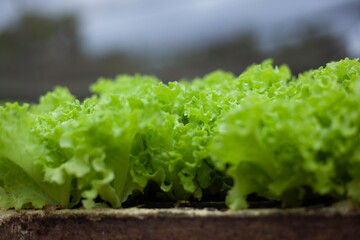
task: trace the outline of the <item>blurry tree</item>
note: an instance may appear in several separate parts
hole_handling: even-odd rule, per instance
[[[318,34],[319,31],[317,27],[310,27],[305,31],[297,33],[299,40],[297,44],[289,45],[285,44],[275,50],[268,52],[261,51],[255,40],[255,35],[250,32],[241,35],[231,41],[224,41],[215,45],[186,52],[182,55],[178,56],[175,61],[169,61],[169,64],[155,71],[156,75],[160,76],[162,80],[171,81],[176,80],[182,77],[188,78],[192,78],[196,76],[201,76],[211,71],[218,69],[229,71],[239,75],[246,67],[255,62],[259,63],[265,59],[270,58],[274,60],[276,65],[287,64],[291,69],[293,74],[296,75],[301,72],[324,65],[330,61],[339,60],[346,57],[345,44],[339,39],[330,35]]]
[[[68,86],[72,92],[81,98],[88,95],[88,85],[92,82],[96,81],[99,76],[112,77],[121,73],[135,73],[137,65],[134,61],[119,53],[97,58],[88,55],[82,51],[79,40],[76,18],[73,16],[64,16],[60,18],[53,18],[43,17],[33,13],[26,13],[14,26],[0,33],[0,99],[6,99],[10,98],[14,99],[37,100],[38,96],[50,90],[56,85]]]
[[[245,67],[254,62],[258,62],[263,60],[264,56],[259,50],[253,35],[250,31],[246,33],[242,34],[236,38],[231,40],[225,40],[216,44],[204,48],[200,48],[188,51],[181,55],[177,56],[176,61],[169,61],[171,64],[164,67],[156,72],[156,75],[160,76],[162,80],[173,81],[182,78],[192,78],[197,76],[201,76],[217,69],[234,72],[236,74],[240,74],[245,68]]]
[[[286,46],[283,47],[274,52],[274,51],[270,53],[274,59],[277,64],[285,63],[289,65],[294,75],[310,69],[317,68],[320,66],[322,66],[331,61],[337,61],[346,57],[346,52],[344,43],[338,38],[334,36],[330,35],[318,35],[318,28],[308,27],[299,37],[301,39],[296,45]]]
[[[59,19],[51,19],[30,14],[24,16],[13,28],[6,30],[0,34],[0,60],[2,66],[10,64],[13,64],[13,61],[35,61],[41,59],[57,58],[71,55],[78,54],[79,50],[78,45],[78,38],[76,30],[76,23],[74,17],[70,16],[66,16]]]
[[[339,39],[329,35],[319,35],[319,26],[311,27],[306,31],[298,33],[299,44],[283,46],[271,52],[262,52],[257,44],[254,33],[249,32],[243,33],[231,39],[227,39],[207,47],[198,46],[187,50],[176,56],[171,56],[160,64],[151,60],[144,60],[117,52],[100,57],[91,56],[82,51],[79,39],[76,18],[72,16],[66,16],[59,18],[46,18],[27,12],[20,21],[11,28],[0,33],[0,100],[11,98],[29,100],[36,100],[41,95],[50,90],[56,85],[68,86],[73,93],[81,98],[89,95],[88,88],[89,84],[96,81],[98,77],[112,77],[122,73],[133,74],[137,72],[155,75],[164,81],[173,81],[184,77],[189,79],[206,74],[217,69],[221,69],[239,74],[249,65],[255,62],[260,62],[267,58],[273,58],[276,64],[288,63],[294,74],[323,65],[327,62],[345,57],[345,46]]]

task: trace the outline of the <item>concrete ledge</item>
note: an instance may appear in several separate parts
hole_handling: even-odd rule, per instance
[[[314,209],[289,209],[285,210],[277,209],[253,209],[241,211],[181,208],[177,209],[151,209],[130,208],[126,209],[98,209],[86,210],[82,209],[68,210],[53,210],[49,211],[39,210],[15,211],[0,211],[0,239],[134,239],[183,239],[187,240],[192,239],[280,239],[288,240],[297,239],[314,239],[318,240],[329,239],[360,239],[360,211],[345,211],[330,208]]]

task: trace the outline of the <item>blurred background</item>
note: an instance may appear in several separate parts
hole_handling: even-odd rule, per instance
[[[180,1],[170,0],[0,0],[0,100],[19,100],[34,101],[57,85],[66,86],[80,99],[89,95],[88,86],[100,77],[112,78],[119,74],[131,74],[138,73],[155,75],[165,82],[200,76],[217,69],[227,70],[239,74],[250,64],[272,57],[277,65],[287,63],[295,75],[303,71],[323,65],[328,62],[346,57],[355,58],[360,57],[360,0],[304,0],[300,1],[282,0],[184,0]]]

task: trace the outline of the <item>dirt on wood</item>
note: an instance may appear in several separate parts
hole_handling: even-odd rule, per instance
[[[191,209],[187,208],[169,209],[151,209],[129,208],[127,209],[98,209],[86,210],[82,209],[66,210],[48,210],[0,211],[0,239],[120,239],[172,239],[204,239],[208,240],[215,239],[282,239],[286,240],[309,239],[321,240],[326,239],[360,239],[360,211],[346,211],[328,208],[320,209],[254,209],[238,211],[209,209]]]

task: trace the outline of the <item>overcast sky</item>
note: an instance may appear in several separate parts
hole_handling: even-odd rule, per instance
[[[290,42],[295,40],[290,35],[310,23],[327,24],[331,27],[325,30],[344,37],[352,57],[360,56],[360,4],[355,0],[271,0],[181,0],[72,0],[0,0],[0,31],[16,21],[24,11],[36,11],[52,17],[60,16],[66,13],[72,13],[77,16],[82,44],[85,49],[93,53],[102,53],[116,49],[131,53],[159,54],[180,51],[201,45],[210,44],[217,41],[228,40],[240,33],[250,29],[259,35],[259,42],[266,49],[276,46],[281,38]]]

